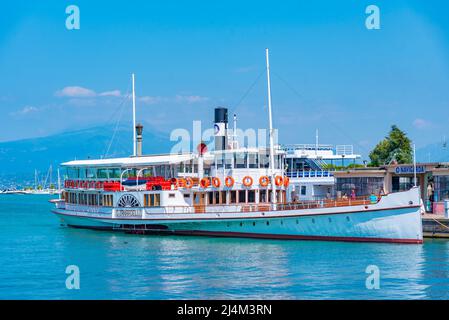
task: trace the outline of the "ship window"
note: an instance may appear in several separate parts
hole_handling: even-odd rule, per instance
[[[213,204],[214,196],[214,192],[209,192],[208,195],[208,202],[209,204]]]
[[[239,193],[238,198],[238,202],[241,203],[246,203],[246,190],[239,190],[238,193]]]
[[[234,163],[235,163],[234,167],[237,168],[247,168],[247,154],[245,153],[235,153]]]
[[[170,193],[169,196],[169,198],[175,198],[175,194],[174,193]]]
[[[260,161],[259,160],[260,165],[260,168],[269,168],[269,154],[267,153],[262,153],[259,155]]]
[[[214,192],[214,196],[215,200],[214,203],[216,204],[220,204],[220,193],[218,192]]]
[[[160,194],[154,194],[154,200],[153,205],[156,206],[160,206]]]
[[[237,202],[236,195],[236,191],[230,191],[230,203],[235,203]]]
[[[227,204],[227,196],[226,198],[227,192],[225,191],[221,191],[221,203],[223,204]]]
[[[149,199],[148,195],[149,196],[148,194],[144,194],[144,205],[145,207],[149,206]]]
[[[190,198],[190,194],[184,194],[184,198]]]
[[[248,190],[248,203],[255,203],[255,190]]]
[[[249,153],[248,156],[248,160],[249,168],[258,168],[258,154],[254,153]]]
[[[305,196],[306,194],[306,190],[307,190],[306,186],[301,186],[301,187],[300,191],[302,196]]]
[[[260,194],[259,192],[260,195],[259,202],[267,202],[267,191],[265,190],[260,190]]]

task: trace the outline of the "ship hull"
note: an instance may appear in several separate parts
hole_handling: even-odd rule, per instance
[[[419,202],[398,201],[396,206],[389,206],[389,200],[382,203],[369,206],[358,206],[339,208],[322,208],[306,210],[295,210],[275,211],[240,213],[242,212],[187,214],[156,214],[148,215],[144,214],[138,218],[117,218],[112,215],[71,211],[63,209],[55,209],[54,212],[69,226],[84,228],[115,230],[141,234],[172,234],[185,235],[282,239],[315,240],[369,242],[410,243],[418,244],[423,242],[421,218]],[[394,200],[401,200],[398,194]],[[410,199],[406,197],[402,200]]]

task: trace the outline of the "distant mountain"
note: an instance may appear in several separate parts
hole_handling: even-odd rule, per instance
[[[38,170],[43,176],[51,164],[54,169],[54,179],[56,175],[56,169],[60,163],[76,159],[101,158],[108,158],[132,155],[132,132],[130,128],[120,127],[115,131],[115,126],[99,126],[91,128],[51,135],[46,137],[19,140],[0,143],[0,184],[6,185],[3,181],[12,180],[23,180],[26,176],[31,182],[34,178],[34,169]],[[170,142],[168,135],[157,132],[151,131],[150,126],[144,124],[143,141],[143,154],[162,153],[168,153],[174,142]],[[106,155],[109,146],[109,150]]]
[[[416,154],[417,162],[449,162],[449,144],[439,143],[434,143],[436,144],[431,144],[423,147],[416,150]]]

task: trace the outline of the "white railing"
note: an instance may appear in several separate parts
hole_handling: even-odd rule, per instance
[[[287,172],[286,175],[290,178],[310,178],[329,177],[333,177],[333,172],[332,172],[328,170],[308,170],[306,171],[295,171]]]
[[[339,155],[352,155],[353,153],[353,145],[337,145],[336,148],[336,154]]]

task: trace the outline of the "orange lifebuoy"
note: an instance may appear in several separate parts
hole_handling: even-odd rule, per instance
[[[281,176],[276,176],[275,181],[276,186],[281,186],[283,183],[283,177]]]
[[[185,187],[188,188],[192,188],[194,183],[192,179],[193,178],[187,177],[185,180]]]
[[[221,182],[219,178],[217,177],[213,177],[212,180],[212,184],[215,188],[219,188],[221,184]]]
[[[285,176],[284,179],[284,187],[286,187],[286,189],[289,185],[289,177]]]
[[[235,181],[233,177],[229,176],[228,175],[225,179],[225,183],[226,187],[232,187],[234,185]]]
[[[253,183],[253,178],[249,176],[245,176],[242,181],[242,182],[245,187],[248,187],[252,185]]]
[[[177,179],[177,186],[180,187],[185,187],[186,185],[186,180],[182,178],[178,178],[180,179]]]
[[[203,188],[205,188],[209,187],[210,183],[210,179],[208,178],[202,178],[200,182],[200,186]]]
[[[269,178],[266,176],[261,176],[259,179],[259,184],[263,187],[264,187],[268,186],[269,182]]]

